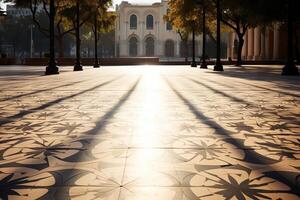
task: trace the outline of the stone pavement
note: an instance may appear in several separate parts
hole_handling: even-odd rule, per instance
[[[125,66],[123,67],[105,67],[98,69],[89,68],[82,72],[71,72],[71,68],[64,68],[66,72],[53,76],[40,76],[45,68],[0,67],[0,199],[66,199],[155,200],[236,199],[300,199],[300,77],[281,77],[279,67],[249,67],[241,69],[227,66],[224,73],[196,69],[185,66]]]

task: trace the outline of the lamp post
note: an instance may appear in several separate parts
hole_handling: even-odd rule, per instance
[[[299,75],[299,72],[297,67],[294,61],[294,46],[293,48],[294,40],[293,35],[294,31],[295,9],[295,0],[288,0],[288,49],[286,65],[283,67],[282,71],[282,75]]]
[[[206,56],[206,0],[196,0],[196,3],[200,6],[198,7],[202,7],[202,31],[203,33],[202,38],[203,36],[202,41],[202,52],[201,63],[200,68],[205,69],[209,68],[207,67]]]
[[[195,21],[193,21],[192,36],[192,60],[191,67],[197,67],[197,64],[195,60]]]
[[[1,24],[1,20],[5,18],[6,16],[6,15],[2,10],[0,6],[0,22]],[[2,56],[2,38],[0,34],[0,59]]]
[[[94,19],[94,35],[95,51],[94,49],[95,55],[95,59],[94,68],[98,68],[100,67],[98,57],[98,19],[97,21],[98,15],[98,9],[95,10]]]
[[[34,46],[33,35],[33,31],[34,25],[30,25],[30,58],[34,57],[33,56],[33,52],[34,48],[33,44]]]
[[[216,1],[217,17],[217,54],[216,63],[214,67],[214,71],[224,71],[223,66],[221,62],[221,15],[220,0],[218,0]]]
[[[80,53],[81,49],[80,32],[80,5],[79,0],[77,0],[76,3],[76,31],[75,29],[76,35],[76,62],[74,67],[74,71],[83,71],[83,68],[81,64],[81,57]]]
[[[55,24],[55,0],[50,0],[50,21],[49,25],[50,35],[50,54],[48,66],[46,67],[46,71],[45,73],[46,75],[59,74],[59,69],[58,69],[55,57],[55,34],[54,30]]]
[[[200,68],[205,69],[209,68],[207,67],[206,56],[206,5],[205,0],[202,0],[202,24],[203,26],[202,30],[203,28],[202,49],[202,55],[201,64]]]

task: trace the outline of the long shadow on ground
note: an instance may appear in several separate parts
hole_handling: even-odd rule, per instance
[[[28,167],[40,170],[31,175],[37,176],[49,167],[51,167],[47,172],[51,174],[54,178],[55,182],[52,186],[40,186],[36,185],[34,186],[30,183],[42,180],[46,177],[30,180],[30,176],[24,176],[20,178],[14,179],[13,174],[9,175],[0,181],[0,187],[5,188],[0,197],[6,199],[11,195],[21,196],[15,191],[19,189],[29,189],[33,190],[38,189],[47,189],[48,191],[41,199],[62,199],[69,198],[68,196],[70,187],[75,186],[78,179],[91,172],[75,166],[77,166],[83,163],[95,160],[91,152],[96,142],[94,141],[96,136],[100,135],[102,130],[108,122],[118,111],[131,96],[138,85],[140,78],[138,79],[129,90],[118,101],[104,116],[100,118],[93,129],[83,134],[78,138],[71,141],[63,141],[67,145],[59,144],[54,144],[47,148],[39,150],[39,154],[44,154],[46,163],[36,164],[32,164],[28,163]],[[55,153],[62,151],[66,151],[77,152],[63,159],[59,158],[62,162],[67,162],[69,166],[56,166],[60,169],[52,169],[49,162],[48,157],[55,157]],[[112,189],[110,189],[105,184],[106,189],[98,188],[95,195],[98,199],[104,195],[108,195],[115,188],[120,188],[119,183],[115,182],[112,180],[107,180],[107,184],[111,185]],[[88,91],[91,91],[97,88],[110,83],[117,79],[114,79],[74,95],[78,96]],[[71,144],[75,141],[76,143],[80,142],[84,145],[81,149],[72,148]],[[15,164],[12,166],[26,167],[26,165]],[[63,99],[75,97],[73,95],[66,97]],[[55,103],[62,101],[62,99],[57,99]],[[109,167],[113,167],[111,163],[111,166],[102,166],[102,168]],[[101,185],[97,185],[93,187],[101,187]],[[88,186],[92,186],[88,182]]]
[[[222,195],[232,194],[232,197],[239,197],[241,194],[241,192],[250,193],[249,195],[254,197],[262,194],[259,193],[267,193],[265,192],[274,193],[292,193],[296,195],[300,196],[299,173],[295,172],[286,171],[282,171],[282,169],[278,169],[274,168],[274,164],[280,162],[264,155],[262,155],[253,150],[249,150],[249,147],[244,145],[244,139],[238,139],[233,137],[230,132],[224,128],[216,122],[210,119],[206,116],[199,110],[173,86],[171,82],[167,79],[165,79],[172,90],[176,95],[190,110],[200,121],[212,128],[216,129],[216,134],[227,137],[226,142],[233,145],[238,149],[244,150],[244,158],[239,160],[244,166],[236,165],[237,166],[231,165],[218,166],[218,168],[229,169],[237,169],[246,170],[250,173],[255,165],[261,165],[262,168],[267,167],[268,171],[264,173],[265,177],[269,177],[288,186],[290,189],[290,191],[268,191],[256,189],[251,189],[244,191],[243,187],[237,185],[238,189],[229,184],[227,186],[227,191]],[[209,166],[200,166],[195,167],[200,171],[208,169],[213,169]],[[294,171],[297,171],[296,167]],[[217,173],[215,176],[218,177]],[[251,182],[250,180],[247,181]]]
[[[70,99],[88,92],[92,91],[109,84],[119,79],[121,77],[118,77],[100,84],[95,86],[91,88],[74,94],[57,99],[49,102],[38,107],[23,111],[15,115],[7,117],[5,120],[1,121],[0,122],[0,126],[9,123],[13,120],[15,119],[19,119],[25,116],[47,108],[63,101]]]

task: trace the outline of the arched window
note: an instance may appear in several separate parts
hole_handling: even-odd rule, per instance
[[[166,24],[166,30],[172,30],[172,25],[170,21],[167,21]],[[167,9],[166,13],[168,14],[170,11],[170,9]]]
[[[129,55],[134,57],[137,56],[138,52],[138,41],[136,37],[132,37],[131,39],[130,37],[129,44]]]
[[[148,37],[145,42],[146,43],[145,48],[146,48],[145,51],[146,49],[145,53],[146,51],[146,56],[150,57],[154,56],[154,39],[152,37]]]
[[[137,29],[137,16],[133,14],[133,15],[130,16],[130,29]]]
[[[172,26],[171,22],[167,21],[166,24],[166,30],[172,30]]]
[[[174,57],[174,47],[175,49],[174,41],[172,40],[167,40],[165,43],[165,56],[168,57]]]
[[[152,15],[148,15],[146,18],[146,28],[149,29],[153,29],[154,23],[154,19]]]

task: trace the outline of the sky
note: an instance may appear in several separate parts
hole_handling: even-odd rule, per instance
[[[151,4],[157,2],[161,2],[161,0],[126,0],[130,3],[135,4]],[[113,0],[114,3],[113,3],[115,7],[115,4],[119,4],[123,1],[121,0]]]
[[[0,3],[1,8],[5,7],[4,6],[4,4],[2,3]]]
[[[126,0],[130,3],[135,4],[151,4],[157,2],[161,2],[161,0]],[[121,0],[113,0],[113,6],[115,7],[116,4],[119,4],[123,1]],[[0,3],[0,5],[3,9],[5,6],[5,4],[4,3]]]

